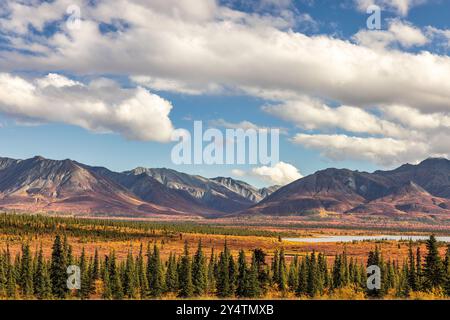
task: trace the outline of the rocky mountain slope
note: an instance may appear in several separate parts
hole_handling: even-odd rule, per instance
[[[168,169],[154,169],[138,168],[130,171],[119,173],[100,167],[93,167],[69,160],[58,161],[37,157],[26,160],[17,160],[6,158],[0,158],[0,209],[10,209],[28,211],[57,211],[87,213],[119,214],[123,215],[170,214],[212,217],[246,209],[261,200],[262,196],[256,188],[245,183],[235,181],[231,178],[209,179],[199,176],[194,176]]]
[[[138,217],[159,214],[177,215],[197,217],[215,217],[249,215],[263,215],[274,216],[293,215],[302,216],[320,213],[328,213],[357,216],[372,215],[396,218],[409,217],[417,218],[450,217],[450,161],[446,159],[428,159],[416,165],[406,164],[394,170],[370,173],[340,169],[326,169],[298,180],[286,186],[259,189],[244,182],[224,177],[210,179],[196,175],[191,175],[168,169],[137,168],[133,170],[119,173],[100,167],[93,167],[70,160],[58,161],[36,157],[26,160],[0,158],[0,209],[6,210],[67,212],[86,214],[116,215]]]
[[[417,165],[406,164],[392,171],[377,171],[373,173],[360,172],[343,169],[329,169],[321,171],[296,181],[280,189],[243,213],[248,214],[283,215],[304,215],[313,213],[324,212],[350,214],[363,214],[391,216],[402,214],[450,215],[450,161],[446,159],[428,159]]]
[[[0,208],[30,211],[58,211],[84,213],[107,213],[113,215],[125,212],[132,212],[139,216],[148,212],[156,213],[182,214],[171,208],[158,206],[152,203],[145,202],[122,186],[107,178],[71,160],[56,161],[44,159],[41,156],[25,160],[0,160]]]

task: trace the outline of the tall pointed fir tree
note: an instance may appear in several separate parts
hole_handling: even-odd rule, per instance
[[[208,286],[207,290],[209,294],[213,294],[215,292],[216,284],[216,280],[217,262],[217,258],[214,252],[214,248],[212,248],[210,258],[208,264]]]
[[[302,258],[300,263],[299,264],[298,287],[297,285],[296,294],[298,296],[302,296],[307,294],[308,282],[308,271],[307,262],[308,256]]]
[[[283,293],[281,294],[285,294],[287,289],[287,270],[285,258],[284,248],[281,248],[280,253],[279,251],[278,266],[277,268],[278,272],[277,281],[278,289]]]
[[[266,294],[268,290],[268,286],[270,278],[270,274],[269,269],[266,263],[266,254],[262,249],[258,248],[253,250],[253,257],[255,261],[257,267],[257,271],[259,288],[259,293],[260,295],[264,295]]]
[[[288,285],[291,291],[295,291],[297,289],[298,285],[298,256],[296,255],[291,263],[289,267],[288,281]]]
[[[149,286],[149,292],[151,297],[159,297],[162,295],[164,288],[164,280],[163,267],[161,262],[159,250],[155,243],[152,254],[149,248],[148,251],[147,275]]]
[[[38,299],[49,299],[51,295],[51,283],[50,278],[48,274],[47,267],[45,261],[43,257],[43,250],[41,244],[37,258],[34,279],[34,284],[35,294]]]
[[[139,253],[137,257],[136,264],[136,268],[137,276],[139,291],[139,295],[141,299],[145,299],[149,294],[149,289],[148,285],[147,272],[144,260],[143,248],[143,244],[141,242],[140,246]]]
[[[230,253],[226,242],[225,240],[224,250],[220,253],[219,257],[218,266],[218,271],[216,284],[217,290],[217,295],[222,298],[229,297],[233,296],[232,287],[230,281],[230,270],[229,266],[230,262]]]
[[[110,255],[108,271],[109,271],[109,279],[112,296],[113,299],[118,300],[122,300],[124,296],[123,293],[123,289],[120,272],[119,268],[117,264],[115,253],[114,249]]]
[[[50,270],[50,276],[52,283],[52,292],[55,297],[61,299],[65,299],[67,292],[67,270],[66,257],[61,239],[58,234],[55,238],[52,249],[52,254]]]
[[[247,270],[247,266],[245,254],[244,250],[240,250],[238,258],[238,273],[237,278],[236,295],[239,297],[245,297],[248,279]]]
[[[102,294],[102,298],[106,300],[108,300],[112,299],[111,277],[110,275],[109,258],[110,257],[106,256],[105,255],[105,259],[103,264],[102,273],[103,290]]]
[[[33,282],[33,273],[32,258],[29,245],[30,244],[26,243],[22,245],[22,254],[20,268],[19,284],[21,288],[21,292],[23,296],[27,297],[31,297],[34,293]]]
[[[423,273],[424,279],[424,288],[427,290],[431,290],[435,288],[439,288],[443,285],[444,281],[444,267],[440,256],[438,251],[437,240],[433,234],[427,242],[426,246],[428,251],[425,260]]]
[[[407,280],[409,288],[413,291],[417,291],[418,287],[417,283],[418,279],[416,269],[416,263],[414,254],[412,241],[409,242],[408,255],[408,261],[407,276]]]
[[[192,270],[191,260],[189,254],[188,244],[186,240],[184,247],[184,253],[182,257],[180,262],[179,275],[179,289],[178,296],[182,298],[188,298],[193,296]]]
[[[246,285],[245,289],[244,296],[250,298],[256,298],[260,297],[262,293],[261,290],[261,285],[258,277],[259,271],[257,256],[256,258],[255,252],[253,252],[251,264],[249,268],[246,273]]]
[[[130,249],[127,255],[127,257],[125,267],[123,285],[123,291],[126,298],[132,299],[136,298],[137,291],[136,288],[136,270],[134,265],[134,261],[133,257],[132,250]]]
[[[176,256],[171,252],[168,259],[167,268],[165,276],[165,286],[166,292],[171,293],[175,293],[177,292],[179,287],[178,284],[178,276],[177,267]]]
[[[208,281],[207,267],[206,262],[206,258],[203,252],[201,239],[198,244],[198,247],[193,259],[192,267],[193,285],[193,293],[197,296],[201,296],[205,294],[207,290],[208,285],[207,281]]]

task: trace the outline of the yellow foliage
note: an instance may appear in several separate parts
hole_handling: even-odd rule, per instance
[[[348,286],[343,288],[337,289],[319,298],[321,299],[334,300],[365,300],[366,298],[364,293],[359,291],[355,291],[354,287]]]

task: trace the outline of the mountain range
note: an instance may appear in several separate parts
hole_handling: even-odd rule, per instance
[[[190,175],[169,169],[157,169],[139,168],[124,172],[114,172],[102,167],[93,167],[70,160],[50,160],[38,156],[30,159],[20,160],[0,157],[0,208],[6,210],[68,212],[87,214],[126,215],[139,217],[151,214],[161,214],[212,217],[220,216],[247,209],[260,201],[278,187],[258,189],[242,181],[221,177],[210,179],[195,175]]]
[[[196,175],[191,175],[170,169],[139,168],[123,172],[115,172],[103,167],[94,167],[70,160],[50,160],[39,156],[24,160],[0,158],[0,209],[34,212],[68,212],[89,215],[143,217],[162,214],[167,215],[196,217],[277,216],[304,216],[326,213],[357,216],[369,215],[391,217],[450,217],[450,161],[446,159],[430,158],[416,165],[406,164],[392,171],[376,171],[372,173],[333,168],[320,171],[282,187],[278,186],[259,189],[245,182],[225,177],[219,177],[211,179]]]
[[[337,213],[357,215],[405,216],[409,217],[432,216],[445,216],[450,217],[450,161],[442,158],[430,158],[416,165],[406,164],[394,170],[388,171],[377,171],[373,173],[354,171],[343,169],[327,169],[305,177],[279,189],[251,208],[246,210],[243,214],[289,215],[304,215],[312,213]]]

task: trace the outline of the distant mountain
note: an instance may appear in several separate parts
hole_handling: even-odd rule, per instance
[[[253,205],[259,201],[261,197],[255,190],[255,188],[245,183],[238,182],[230,178],[221,178],[209,179],[196,175],[191,175],[166,168],[158,169],[138,168],[125,174],[137,175],[144,174],[153,178],[169,188],[177,191],[186,198],[191,200],[204,207],[223,213],[231,213],[245,209]]]
[[[351,213],[360,213],[364,214],[369,213],[372,215],[389,215],[387,216],[397,215],[401,216],[411,214],[443,214],[445,213],[450,214],[450,199],[441,198],[433,196],[424,189],[413,182],[410,181],[405,184],[395,188],[389,195],[361,205],[349,211]]]
[[[288,215],[302,215],[321,212],[328,212],[348,214],[375,214],[380,215],[413,214],[450,215],[450,161],[446,159],[440,159],[430,158],[417,165],[406,164],[392,171],[377,171],[373,173],[360,172],[343,169],[327,169],[303,178],[281,188],[251,208],[243,212],[243,214]]]
[[[138,215],[149,213],[183,214],[175,210],[145,202],[122,186],[76,162],[69,160],[57,161],[45,159],[41,157],[36,157],[26,160],[20,160],[0,159],[0,208],[30,211],[61,211],[91,214],[92,213],[107,213],[113,215],[128,212]]]
[[[222,177],[212,178],[213,181],[217,182],[232,191],[253,202],[254,203],[258,203],[266,197],[271,194],[279,188],[279,186],[273,186],[271,187],[258,189],[248,183],[230,178]]]
[[[399,218],[427,218],[450,217],[450,160],[430,158],[417,165],[406,164],[394,170],[370,173],[340,169],[326,169],[298,180],[284,187],[275,186],[259,189],[245,182],[224,177],[210,179],[196,175],[191,175],[168,169],[137,168],[133,170],[119,173],[100,167],[93,167],[70,160],[50,160],[40,157],[24,160],[0,158],[0,209],[36,212],[67,212],[91,215],[98,214],[112,216],[117,215],[133,217],[141,217],[157,214],[177,215],[195,217],[213,217],[249,215],[266,215],[271,216],[296,215],[300,216],[327,213],[358,216],[371,215]]]
[[[200,176],[186,174],[168,169],[156,169],[138,168],[123,173],[114,172],[102,167],[93,167],[70,160],[57,161],[37,157],[27,160],[18,160],[0,157],[0,209],[11,209],[27,211],[56,211],[92,214],[96,213],[138,216],[152,214],[163,214],[214,217],[248,208],[262,199],[265,191],[260,191],[247,183],[227,178],[208,179]]]
[[[191,197],[187,196],[179,190],[169,188],[140,169],[121,173],[114,172],[102,167],[86,167],[99,174],[106,177],[121,186],[125,188],[131,193],[143,200],[148,202],[173,209],[193,215],[200,215],[204,216],[215,215],[222,213],[207,207],[203,206],[197,201]]]

